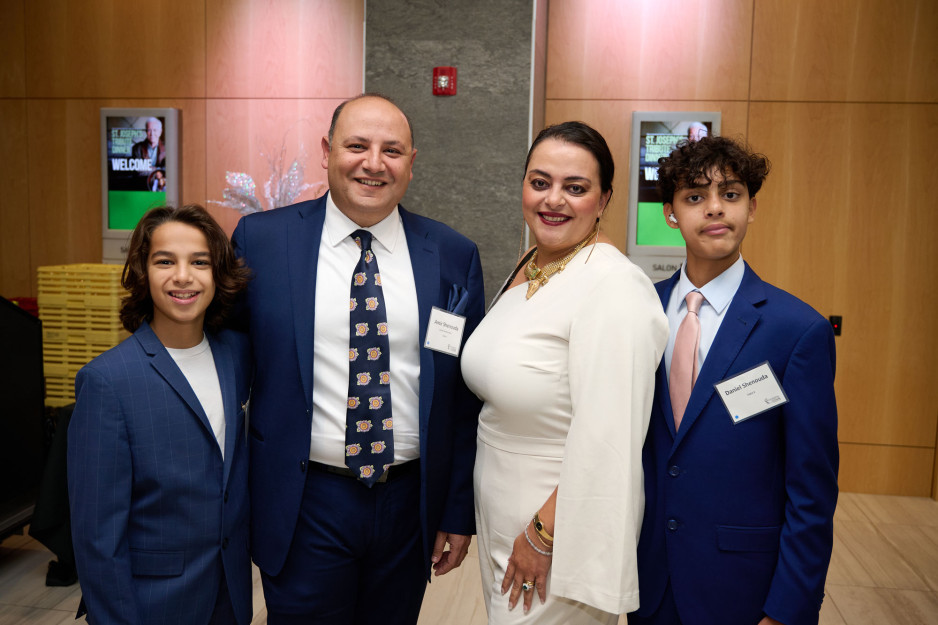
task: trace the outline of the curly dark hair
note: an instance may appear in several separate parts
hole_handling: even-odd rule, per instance
[[[524,170],[526,174],[533,150],[543,141],[549,139],[555,139],[581,147],[591,153],[597,161],[600,175],[600,187],[602,193],[611,192],[615,166],[611,152],[603,136],[593,128],[583,122],[575,121],[569,121],[549,126],[541,130],[533,142],[527,155]]]
[[[220,328],[238,292],[247,285],[250,275],[249,271],[235,255],[227,235],[202,205],[191,204],[180,207],[163,206],[149,210],[138,223],[132,234],[127,258],[122,274],[121,285],[130,292],[122,301],[120,316],[123,326],[130,332],[136,331],[144,321],[152,321],[154,304],[150,292],[148,277],[148,268],[150,248],[153,232],[160,226],[169,222],[179,222],[196,228],[205,236],[209,247],[215,291],[213,299],[206,311],[205,326],[212,332]]]
[[[772,165],[764,155],[752,152],[747,146],[725,137],[717,136],[708,136],[695,141],[681,140],[669,155],[658,160],[659,165],[657,185],[663,203],[668,204],[673,202],[674,193],[679,189],[699,186],[701,180],[711,183],[709,175],[714,170],[725,173],[730,172],[742,180],[746,184],[750,197],[754,197],[761,187]]]

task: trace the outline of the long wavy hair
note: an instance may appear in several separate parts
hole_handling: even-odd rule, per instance
[[[121,284],[129,293],[122,301],[120,316],[123,326],[130,332],[136,331],[144,321],[152,321],[154,308],[148,277],[148,265],[153,232],[160,226],[170,222],[178,222],[197,228],[205,237],[209,247],[215,290],[214,297],[207,309],[204,324],[211,331],[218,330],[222,325],[238,292],[246,286],[250,277],[250,272],[236,256],[227,236],[218,224],[201,205],[192,204],[176,208],[169,206],[153,208],[144,215],[132,233],[129,251],[122,275]]]

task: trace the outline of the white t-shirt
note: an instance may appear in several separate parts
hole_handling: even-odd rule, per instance
[[[166,348],[168,352],[187,380],[199,401],[208,419],[224,459],[225,424],[223,400],[219,381],[212,352],[207,338],[203,335],[202,341],[196,347],[181,349]]]

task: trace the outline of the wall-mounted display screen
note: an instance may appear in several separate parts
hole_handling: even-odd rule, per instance
[[[103,247],[103,262],[123,262],[130,233],[144,213],[151,208],[167,204],[177,205],[180,194],[178,109],[131,109],[101,108],[102,151]]]
[[[664,220],[663,207],[657,188],[658,159],[667,156],[680,140],[695,140],[710,134],[720,134],[720,112],[633,112],[630,171],[628,256],[654,279],[666,278],[678,268],[684,256],[684,243],[679,231],[668,226]]]

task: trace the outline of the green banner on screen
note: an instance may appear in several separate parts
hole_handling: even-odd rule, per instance
[[[636,240],[637,244],[643,246],[655,246],[684,247],[684,241],[679,230],[670,228],[665,221],[663,213],[663,204],[658,202],[639,202],[638,206]]]
[[[133,230],[143,215],[151,208],[164,205],[166,201],[166,192],[136,191],[108,191],[108,228],[114,230]]]

